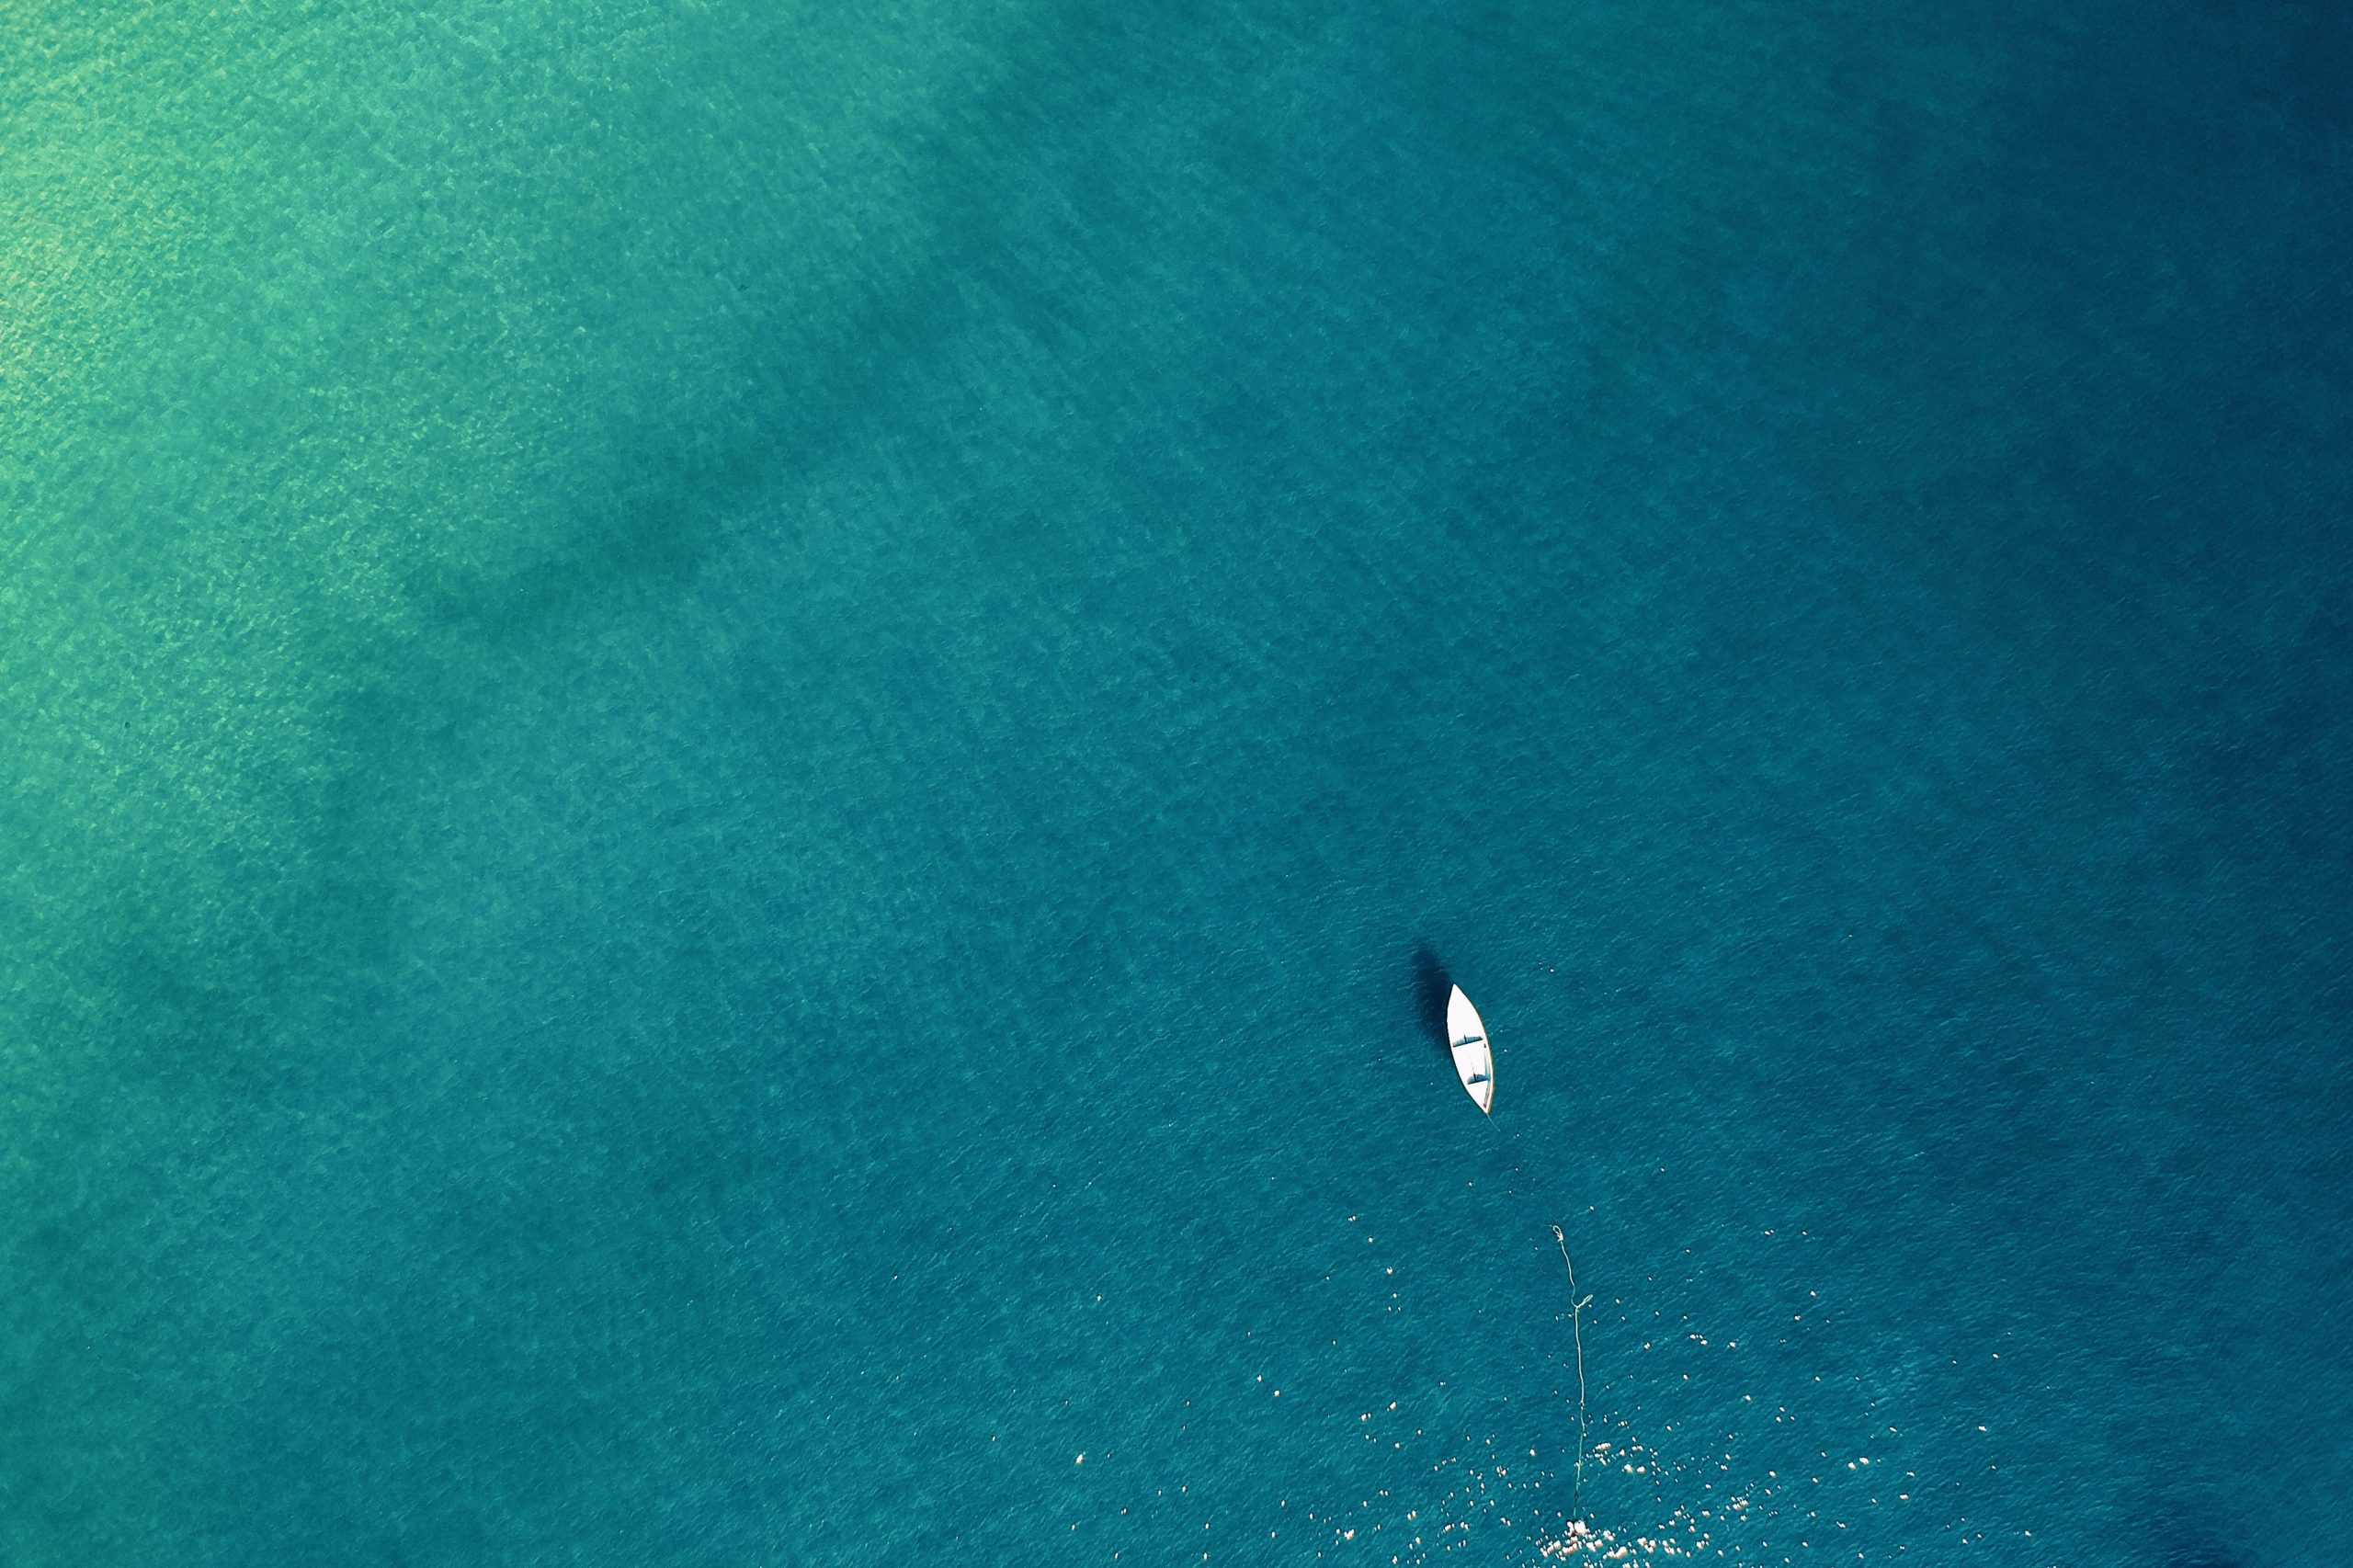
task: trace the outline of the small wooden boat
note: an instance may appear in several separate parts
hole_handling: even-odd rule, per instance
[[[1451,1054],[1463,1087],[1483,1113],[1491,1114],[1494,1096],[1494,1074],[1492,1051],[1481,1017],[1461,987],[1454,986],[1449,998],[1447,1028]]]

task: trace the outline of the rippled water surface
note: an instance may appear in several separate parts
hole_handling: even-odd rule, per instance
[[[13,1564],[1466,1563],[1901,1561],[2261,1568],[2326,1559],[2352,1480],[2353,1112],[2345,910],[2353,907],[2353,29],[2332,6],[1220,5],[179,4],[121,15],[25,0],[0,30],[0,1559]],[[1499,1051],[1493,1120],[1464,1099],[1427,1018],[1444,978],[1478,1000]],[[1552,1225],[1576,1260],[1591,1445],[1579,1485],[1574,1300]]]

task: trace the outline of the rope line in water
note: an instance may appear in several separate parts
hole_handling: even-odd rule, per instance
[[[1578,1297],[1573,1265],[1565,1246],[1565,1237],[1562,1227],[1556,1224],[1552,1227],[1564,1262],[1573,1301],[1573,1323],[1578,1386],[1579,1447],[1575,1462],[1573,1484],[1572,1520],[1573,1532],[1584,1534],[1585,1523],[1581,1505],[1582,1470],[1589,1442],[1586,1408],[1586,1387],[1582,1348],[1581,1316],[1583,1308],[1592,1303],[1592,1296]]]

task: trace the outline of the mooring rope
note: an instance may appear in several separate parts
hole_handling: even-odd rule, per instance
[[[1590,1295],[1578,1298],[1573,1265],[1565,1246],[1565,1237],[1562,1227],[1556,1224],[1552,1227],[1563,1256],[1573,1300],[1573,1323],[1578,1386],[1579,1444],[1573,1483],[1572,1527],[1576,1533],[1583,1534],[1585,1526],[1581,1505],[1582,1470],[1589,1441],[1586,1409],[1586,1386],[1582,1350],[1581,1311],[1594,1300]]]

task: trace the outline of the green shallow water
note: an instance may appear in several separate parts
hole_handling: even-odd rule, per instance
[[[1590,1290],[1588,1517],[1647,1560],[2003,1561],[2219,1568],[2319,1561],[2343,1534],[2353,1389],[2327,1336],[2353,1268],[2346,961],[2348,637],[2347,27],[2324,6],[2095,11],[1562,7],[514,6],[18,6],[0,33],[0,1559],[14,1563],[1535,1562],[1564,1528],[1576,1427],[1559,1221]],[[1423,1016],[1434,967],[1462,980],[1499,1042],[1497,1116],[1470,1112]]]

